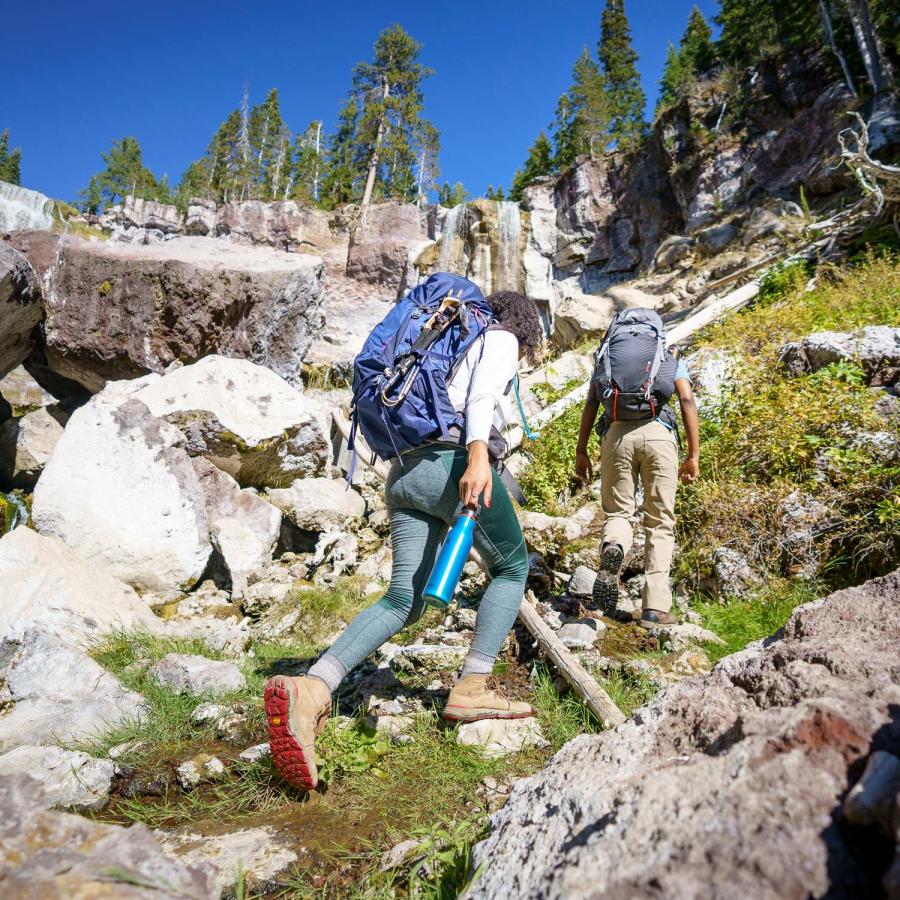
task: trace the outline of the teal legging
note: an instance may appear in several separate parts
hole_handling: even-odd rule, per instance
[[[334,656],[348,672],[402,628],[420,619],[426,605],[421,595],[430,574],[445,526],[451,524],[460,510],[458,484],[467,464],[466,450],[430,445],[403,456],[403,465],[393,463],[384,492],[389,513],[393,556],[390,588],[377,603],[356,616],[325,656]],[[494,472],[491,508],[481,508],[473,540],[492,577],[478,609],[472,651],[494,659],[515,620],[523,595],[528,569],[526,547],[511,499],[499,476]]]

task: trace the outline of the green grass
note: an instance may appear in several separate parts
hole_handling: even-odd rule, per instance
[[[695,603],[694,607],[703,619],[703,626],[713,631],[723,639],[724,645],[705,645],[705,649],[711,661],[715,663],[723,657],[742,649],[752,642],[772,635],[785,624],[793,610],[799,605],[815,599],[822,593],[814,583],[800,582],[795,583],[775,582],[757,596],[746,601],[732,601],[727,604],[705,601]]]

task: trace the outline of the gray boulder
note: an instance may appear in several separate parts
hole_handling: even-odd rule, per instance
[[[713,563],[713,578],[709,587],[716,593],[723,597],[729,597],[739,599],[745,598],[761,585],[761,578],[744,555],[737,551],[726,547],[721,547],[714,552]]]
[[[26,258],[6,243],[0,242],[0,377],[4,376],[22,362],[29,354],[33,345],[32,332],[41,319],[41,293],[37,276]]]
[[[567,590],[570,595],[578,597],[591,597],[593,592],[593,588],[597,573],[592,569],[586,566],[580,565],[576,567],[569,580]]]
[[[818,332],[805,336],[799,341],[788,343],[781,347],[780,362],[791,376],[808,372],[814,372],[830,364],[845,361],[859,364],[865,371],[870,383],[877,385],[891,384],[896,381],[900,367],[900,328],[885,326],[868,326],[852,333],[834,332]]]
[[[210,869],[172,860],[162,850],[150,830],[139,823],[126,827],[99,823],[78,815],[44,810],[43,789],[34,779],[23,776],[0,778],[0,849],[0,882],[10,897],[52,898],[65,897],[98,900],[198,900],[215,900],[221,892],[214,890]]]
[[[6,640],[0,643],[0,671],[3,685],[0,694],[0,750],[8,750],[23,745],[79,741],[97,737],[110,729],[141,720],[147,712],[146,702],[140,695],[128,689],[82,650],[38,630],[31,630],[19,641]]]
[[[598,639],[606,630],[606,625],[598,620],[591,618],[584,618],[570,621],[563,623],[558,632],[558,636],[563,645],[570,649],[584,650],[592,648],[596,643]]]
[[[269,490],[266,498],[282,511],[296,525],[303,530],[320,532],[335,529],[347,529],[360,520],[365,511],[365,501],[344,479],[318,478],[298,478],[287,488]]]
[[[14,749],[0,755],[0,776],[25,775],[38,779],[44,789],[46,807],[87,811],[100,809],[106,804],[115,772],[115,765],[111,760],[94,758],[85,753],[49,746],[20,745]]]
[[[824,561],[827,550],[818,540],[833,522],[832,512],[827,506],[813,497],[797,490],[787,496],[781,503],[782,552],[784,566],[787,574],[795,577],[812,578],[818,571]]]
[[[713,254],[721,250],[734,241],[737,235],[737,228],[730,222],[725,222],[696,232],[696,240],[699,247],[707,254]]]
[[[0,483],[4,482],[13,487],[31,491],[44,467],[50,458],[62,434],[68,415],[57,405],[42,407],[23,416],[11,418],[0,424]]]
[[[539,724],[534,717],[516,719],[485,719],[460,725],[457,731],[457,744],[476,748],[484,758],[495,759],[532,748],[539,749],[549,745],[544,737]]]
[[[149,675],[161,685],[176,693],[187,693],[194,696],[226,694],[246,689],[246,679],[237,666],[229,662],[212,660],[202,656],[170,653],[149,670]]]
[[[666,897],[739,897],[874,896],[883,873],[852,851],[868,833],[834,821],[847,789],[860,775],[874,744],[897,746],[896,710],[900,700],[896,650],[900,639],[900,572],[796,609],[777,639],[759,642],[722,661],[710,674],[681,681],[636,712],[634,719],[604,734],[580,736],[567,744],[539,774],[517,782],[505,807],[491,817],[491,836],[475,848],[472,867],[481,870],[466,894],[472,898]]]
[[[738,364],[734,354],[721,350],[703,348],[685,357],[685,363],[688,369],[697,401],[698,409],[702,415],[709,417],[715,414],[734,386],[734,377]]]
[[[665,271],[672,268],[675,264],[691,254],[694,246],[694,239],[688,236],[677,235],[666,238],[659,246],[654,256],[654,268],[660,271]]]

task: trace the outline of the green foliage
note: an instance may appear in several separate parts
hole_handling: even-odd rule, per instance
[[[354,67],[352,93],[359,109],[353,141],[357,171],[360,176],[374,171],[374,197],[414,200],[416,196],[415,169],[418,153],[424,142],[433,143],[438,131],[422,117],[424,105],[422,82],[434,72],[419,62],[422,45],[414,39],[397,23],[382,31],[375,44],[372,62],[359,63]]]
[[[804,261],[795,261],[788,263],[779,263],[767,271],[760,280],[760,289],[757,301],[757,306],[784,299],[800,290],[809,278],[810,264]]]
[[[291,198],[306,203],[318,203],[321,197],[322,182],[325,159],[325,149],[323,123],[320,119],[309,124],[303,133],[297,135],[293,153],[294,166],[292,180],[289,189]]]
[[[562,506],[568,497],[575,464],[575,450],[580,424],[581,406],[576,403],[555,420],[543,427],[539,437],[533,441],[525,439],[525,450],[531,459],[531,463],[519,479],[522,489],[528,500],[529,508],[550,512]],[[599,443],[593,433],[588,445],[588,453],[596,459]]]
[[[490,200],[501,201],[506,200],[504,189],[501,185],[495,190],[492,185],[489,185],[486,194],[486,198]]]
[[[545,664],[538,664],[534,671],[532,705],[539,720],[544,734],[554,750],[558,749],[570,740],[582,733],[595,733],[601,731],[602,727],[581,699],[568,691],[561,694],[557,689],[550,669]]]
[[[711,630],[723,639],[725,646],[712,644],[704,645],[711,662],[716,662],[725,656],[742,649],[752,642],[772,635],[784,625],[795,607],[815,599],[820,594],[815,583],[804,582],[786,583],[777,579],[754,598],[744,601],[733,601],[727,604],[697,601],[693,606],[703,619],[703,626]]]
[[[712,40],[712,31],[704,16],[696,5],[691,10],[686,28],[680,42],[680,54],[695,74],[706,72],[714,65],[716,56],[715,50]]]
[[[4,181],[12,184],[19,185],[21,176],[20,168],[21,166],[21,148],[14,148],[11,152],[9,149],[9,129],[4,129],[0,134],[0,181]]]
[[[542,130],[530,149],[523,169],[517,170],[514,176],[509,195],[510,199],[518,202],[522,201],[524,188],[533,183],[539,178],[552,173],[554,167],[552,146],[545,132]]]
[[[782,51],[796,49],[809,49],[811,38],[821,43],[819,24],[819,4],[813,0],[800,0],[787,4],[771,0],[721,0],[720,11],[715,21],[722,27],[717,49],[726,61],[741,66],[752,65],[766,56]]]
[[[358,774],[370,772],[377,777],[384,777],[385,773],[380,760],[389,752],[391,745],[389,741],[366,733],[362,730],[360,723],[349,723],[332,717],[326,725],[319,742],[321,759],[319,766],[319,778],[327,784],[340,775],[349,774]]]
[[[660,83],[660,93],[657,109],[667,106],[675,102],[684,90],[696,80],[697,75],[707,71],[714,65],[716,57],[715,49],[711,39],[711,29],[699,9],[695,5],[691,12],[686,29],[681,39],[679,48],[669,45],[665,67]]]
[[[849,269],[820,271],[820,287],[805,292],[806,269],[782,266],[765,278],[760,303],[708,330],[700,344],[736,353],[742,362],[720,413],[701,421],[701,481],[678,492],[677,527],[682,551],[677,563],[678,577],[698,586],[711,568],[713,548],[724,545],[738,547],[753,561],[774,574],[780,570],[781,551],[780,500],[796,489],[813,494],[831,508],[833,522],[820,540],[831,557],[831,575],[877,573],[892,565],[900,554],[900,529],[891,514],[892,504],[879,505],[900,491],[900,467],[886,460],[876,445],[856,440],[858,433],[890,430],[900,440],[898,425],[882,419],[873,411],[877,393],[869,388],[861,368],[851,362],[834,363],[811,375],[788,377],[779,366],[780,349],[785,343],[818,330],[852,331],[869,324],[899,325],[900,270],[893,258],[869,256],[864,264]]]
[[[102,171],[92,176],[87,186],[79,194],[80,207],[86,212],[97,213],[103,203],[115,204],[129,195],[144,199],[170,202],[171,197],[165,176],[159,183],[152,172],[143,165],[141,148],[136,138],[126,137],[114,142],[108,154],[101,154],[105,167]]]
[[[438,201],[440,205],[451,208],[466,202],[470,197],[462,182],[457,182],[451,185],[445,182],[441,187],[439,191]]]
[[[571,165],[579,155],[596,153],[606,147],[610,122],[610,106],[605,83],[598,64],[585,48],[573,68],[572,85],[558,102],[554,127],[555,156],[553,161],[556,171]]]
[[[636,64],[638,58],[631,41],[630,27],[625,12],[623,0],[607,0],[601,18],[601,32],[598,48],[598,58],[606,89],[610,119],[610,137],[620,148],[628,148],[637,144],[644,134],[645,128],[643,113],[646,101]]]
[[[326,158],[326,164],[321,201],[325,208],[332,209],[357,199],[357,184],[360,174],[355,161],[353,142],[359,111],[356,101],[352,98],[342,104],[338,117],[338,127],[331,139]]]

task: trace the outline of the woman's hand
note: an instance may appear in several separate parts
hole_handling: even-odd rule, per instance
[[[575,477],[584,484],[593,481],[593,468],[587,451],[576,451],[575,470]]]
[[[491,504],[493,469],[490,464],[487,445],[484,441],[474,441],[468,445],[468,465],[459,482],[459,495],[463,505],[477,507],[479,497],[483,494],[483,505],[488,508]]]

